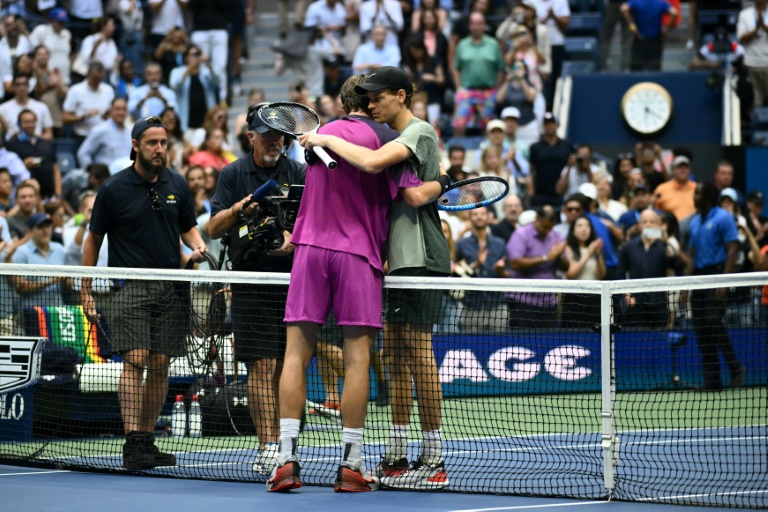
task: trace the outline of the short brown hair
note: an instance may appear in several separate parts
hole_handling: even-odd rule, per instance
[[[342,86],[340,90],[339,96],[341,100],[344,111],[348,114],[355,111],[361,111],[366,113],[370,117],[370,111],[368,107],[369,101],[367,96],[358,95],[355,91],[355,87],[366,82],[367,78],[365,74],[356,74],[347,79]]]

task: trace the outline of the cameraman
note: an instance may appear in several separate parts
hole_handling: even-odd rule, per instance
[[[259,440],[261,453],[253,469],[268,475],[272,471],[277,453],[278,427],[277,393],[284,352],[286,333],[283,321],[288,287],[276,285],[252,285],[232,284],[232,315],[236,360],[248,362],[248,404]],[[272,178],[279,184],[304,185],[306,166],[283,156],[285,137],[263,125],[258,115],[258,110],[269,103],[259,103],[249,108],[247,137],[253,149],[251,153],[226,166],[220,174],[213,199],[209,231],[211,239],[217,239],[241,225],[242,218],[253,214],[258,205],[249,203],[254,191]],[[294,246],[290,243],[291,233],[284,231],[284,245],[275,251],[257,255],[246,262],[232,261],[234,271],[291,272]]]
[[[559,179],[556,185],[556,190],[557,194],[566,197],[578,192],[581,185],[585,183],[591,183],[593,178],[593,174],[600,169],[592,163],[592,147],[586,144],[578,145],[576,154],[571,155],[566,166],[563,170]]]

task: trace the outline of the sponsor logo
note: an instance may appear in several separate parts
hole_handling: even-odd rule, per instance
[[[0,393],[22,387],[34,383],[39,376],[40,370],[40,354],[45,338],[0,338]]]
[[[16,393],[12,397],[8,394],[0,395],[0,421],[5,420],[13,420],[17,421],[22,419],[25,411],[25,405],[24,398],[20,393]]]
[[[493,379],[513,383],[528,381],[533,379],[543,372],[563,381],[578,381],[593,375],[593,369],[579,364],[581,359],[590,355],[590,350],[577,345],[563,345],[555,348],[546,353],[542,359],[533,351],[528,348],[516,346],[503,348],[491,354],[487,361],[481,361],[471,349],[451,350],[447,351],[438,371],[441,384],[450,384],[459,380],[467,380],[473,383],[485,383]]]

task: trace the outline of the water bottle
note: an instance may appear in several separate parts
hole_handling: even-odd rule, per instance
[[[194,438],[198,437],[202,437],[202,413],[198,398],[198,395],[193,395],[189,411],[189,436]]]
[[[187,418],[185,408],[183,395],[179,394],[176,398],[172,413],[172,434],[174,438],[182,438],[185,436],[187,424]]]

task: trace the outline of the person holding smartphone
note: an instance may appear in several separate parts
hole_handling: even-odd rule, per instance
[[[677,269],[680,264],[680,257],[677,251],[669,244],[666,231],[662,229],[662,219],[655,210],[649,209],[642,212],[638,223],[642,230],[641,235],[631,239],[622,246],[619,253],[619,262],[616,280],[667,277],[667,269]],[[645,329],[662,329],[668,324],[667,291],[625,295],[625,325]]]

